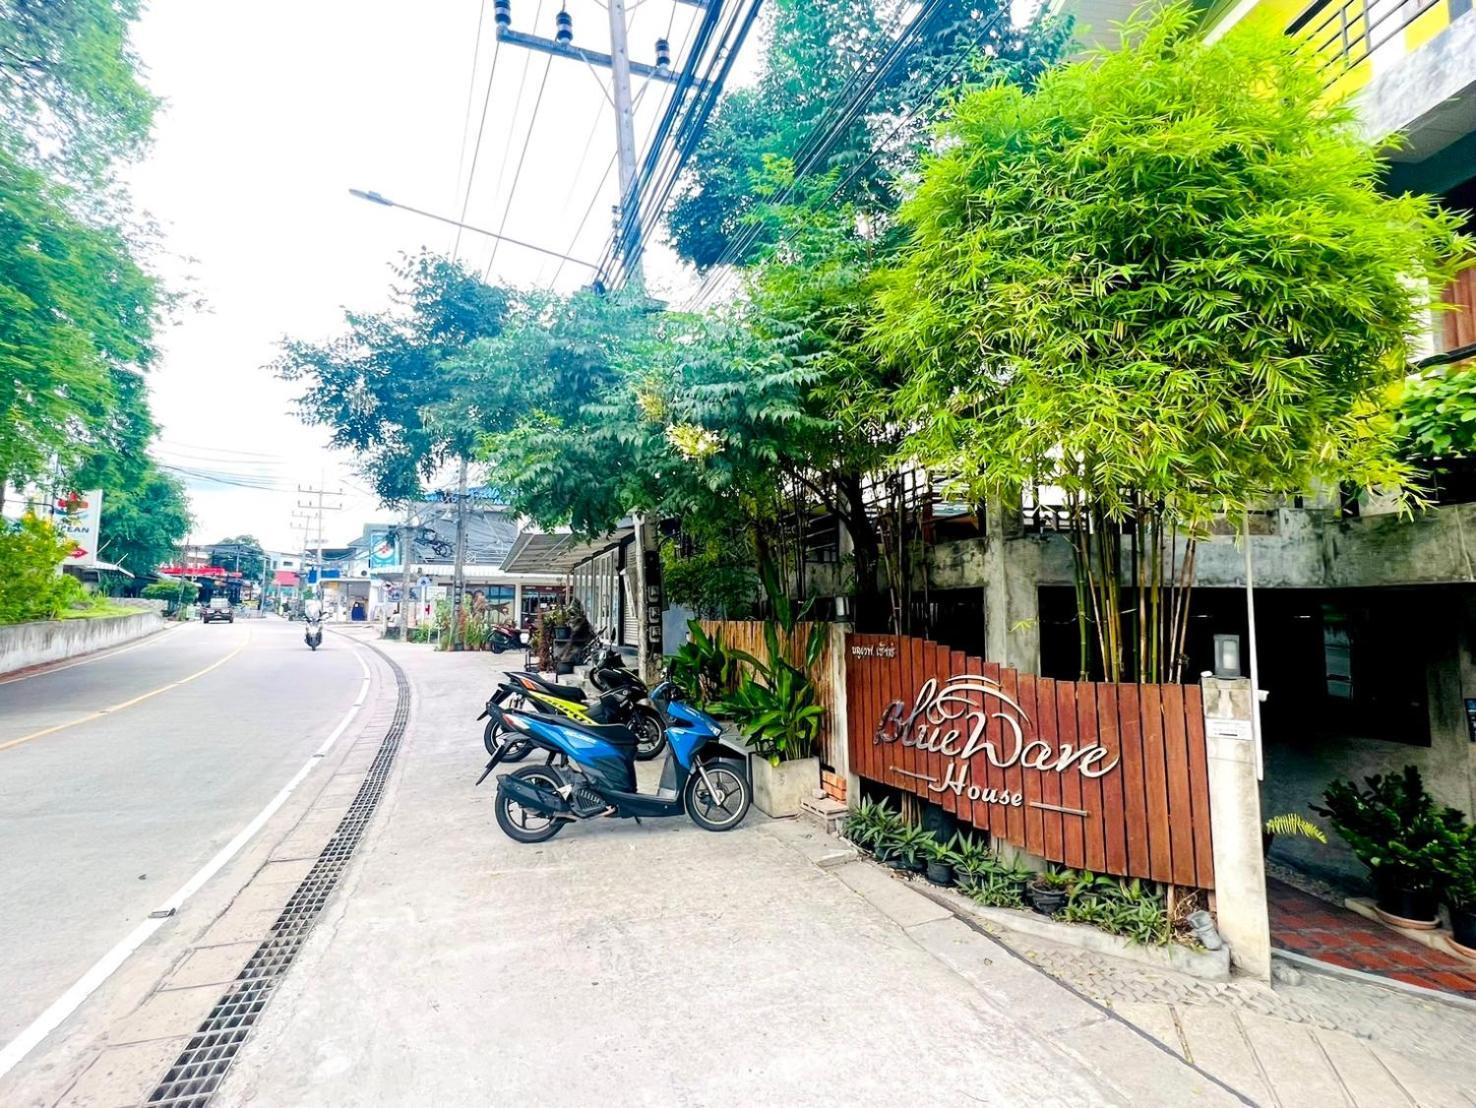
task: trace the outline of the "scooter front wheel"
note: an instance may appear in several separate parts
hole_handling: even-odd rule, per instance
[[[489,756],[496,756],[500,748],[505,744],[508,748],[501,760],[504,763],[523,761],[532,749],[531,741],[525,739],[510,741],[505,740],[505,730],[497,720],[489,719],[484,730],[484,746]]]
[[[700,828],[716,832],[731,830],[742,822],[751,804],[751,789],[746,775],[732,764],[721,762],[704,763],[700,772],[694,771],[688,779],[685,791],[685,806],[690,817]]]
[[[517,842],[529,844],[547,841],[556,835],[563,827],[566,821],[523,808],[499,787],[495,801],[496,819],[499,826],[507,836]],[[528,781],[556,791],[562,783],[558,776],[542,764],[521,767],[508,776]]]

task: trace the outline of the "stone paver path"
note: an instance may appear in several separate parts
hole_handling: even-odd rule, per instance
[[[1268,898],[1273,945],[1337,966],[1383,976],[1409,984],[1476,998],[1476,969],[1469,962],[1408,939],[1345,908],[1337,907],[1273,878],[1267,878]]]

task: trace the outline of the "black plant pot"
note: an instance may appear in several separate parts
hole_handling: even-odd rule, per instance
[[[1067,898],[1066,890],[1030,885],[1027,891],[1028,899],[1036,912],[1049,916],[1054,916],[1065,905]]]
[[[941,886],[950,886],[954,884],[955,877],[953,866],[947,862],[929,861],[927,865],[926,874],[927,879],[930,883]]]
[[[915,873],[925,873],[928,863],[925,858],[917,858],[907,865],[908,870]]]
[[[1379,888],[1376,904],[1379,910],[1387,916],[1414,923],[1432,925],[1438,920],[1439,897],[1435,890],[1428,888],[1415,889],[1396,886]]]
[[[1469,905],[1462,908],[1452,908],[1451,913],[1452,937],[1455,943],[1469,950],[1476,950],[1476,905]]]
[[[886,859],[886,864],[892,868],[901,871],[905,871],[911,869],[911,865],[902,855],[896,855]]]

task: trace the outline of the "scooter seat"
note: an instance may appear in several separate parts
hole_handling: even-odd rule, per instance
[[[627,726],[620,724],[589,723],[563,718],[556,721],[562,726],[578,730],[604,741],[614,746],[634,748],[638,745],[639,739]]]
[[[576,686],[558,684],[547,680],[537,674],[527,671],[515,671],[510,675],[518,678],[525,679],[547,695],[555,698],[578,703],[583,703],[587,700],[584,690]]]

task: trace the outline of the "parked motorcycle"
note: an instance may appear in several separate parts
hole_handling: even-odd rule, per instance
[[[507,622],[495,625],[490,629],[489,638],[489,646],[494,653],[501,653],[508,649],[515,648],[522,644],[522,633],[515,623]]]
[[[665,723],[662,714],[647,697],[644,684],[617,684],[591,700],[578,686],[556,684],[528,671],[510,671],[478,718],[489,718],[483,740],[489,754],[493,754],[510,740],[516,744],[521,741],[506,734],[494,709],[506,705],[597,724],[618,724],[628,727],[639,739],[634,757],[643,761],[657,757],[666,744]],[[527,754],[527,749],[514,749],[504,759],[514,762]]]
[[[533,747],[549,751],[549,762],[523,766],[498,779],[495,807],[498,824],[509,837],[524,844],[548,841],[570,822],[599,817],[632,818],[674,816],[685,812],[698,826],[711,831],[727,831],[741,824],[752,801],[744,751],[720,737],[721,725],[703,713],[674,699],[676,691],[669,681],[661,683],[651,696],[667,723],[668,749],[657,792],[641,793],[636,784],[635,765],[638,737],[627,727],[517,711],[499,706],[490,708],[504,729],[522,735]],[[478,783],[486,779],[504,759],[501,748],[488,763]]]

